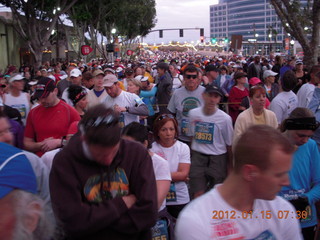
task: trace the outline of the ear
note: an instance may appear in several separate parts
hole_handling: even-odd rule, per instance
[[[36,202],[33,202],[28,205],[28,214],[24,216],[23,223],[23,224],[29,233],[30,233],[34,232],[37,227],[40,218],[40,214],[42,210],[42,208],[40,204]]]
[[[245,180],[249,182],[251,182],[255,181],[255,178],[259,175],[260,171],[257,166],[251,164],[247,164],[242,167],[242,175]]]

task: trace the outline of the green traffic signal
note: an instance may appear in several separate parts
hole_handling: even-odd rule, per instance
[[[217,39],[215,38],[211,38],[211,40],[212,44],[216,44],[217,43]]]

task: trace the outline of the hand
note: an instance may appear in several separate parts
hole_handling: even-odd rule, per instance
[[[240,107],[238,108],[241,112],[242,111],[246,110],[246,108],[242,106],[238,106]]]
[[[127,207],[127,208],[131,208],[136,202],[137,200],[135,196],[136,195],[131,194],[130,195],[124,196],[122,198],[125,203]]]
[[[225,97],[229,97],[229,94],[227,93],[226,92]]]
[[[208,77],[204,76],[202,76],[202,81],[204,84],[205,85],[209,84],[209,80]]]
[[[41,150],[42,152],[46,152],[57,148],[61,146],[61,139],[54,139],[53,137],[49,137],[51,138],[48,138],[42,141],[43,145],[42,144]]]
[[[117,105],[114,105],[114,111],[118,113],[125,112],[126,112],[126,108],[125,107],[121,107]]]

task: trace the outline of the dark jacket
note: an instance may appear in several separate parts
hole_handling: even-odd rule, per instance
[[[169,73],[167,71],[163,76],[159,77],[157,86],[158,88],[156,96],[158,107],[159,105],[159,112],[160,114],[165,113],[169,113],[167,107],[168,104],[172,95],[172,79]]]
[[[67,235],[67,239],[88,239],[92,240],[113,239],[147,239],[151,239],[150,229],[155,223],[157,216],[157,202],[156,183],[153,168],[152,161],[146,149],[140,144],[131,141],[121,140],[119,150],[110,166],[103,166],[92,160],[88,159],[84,153],[82,141],[80,139],[80,135],[76,134],[70,141],[64,149],[58,153],[54,159],[50,176],[50,190],[53,208],[55,214]],[[129,210],[121,196],[133,194],[137,197],[137,201]]]

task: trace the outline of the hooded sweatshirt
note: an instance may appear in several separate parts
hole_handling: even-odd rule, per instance
[[[155,223],[157,216],[157,202],[156,183],[151,159],[148,153],[141,144],[126,140],[121,140],[119,149],[110,166],[104,166],[87,157],[84,150],[85,145],[80,138],[80,134],[76,134],[70,141],[64,149],[58,153],[54,159],[52,169],[50,175],[50,190],[54,212],[66,234],[68,239],[89,239],[93,240],[108,239],[151,239],[150,229]],[[134,194],[138,200],[129,210],[121,197],[130,194]]]

